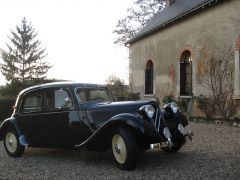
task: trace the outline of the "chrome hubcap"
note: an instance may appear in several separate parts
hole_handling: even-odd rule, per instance
[[[120,153],[120,146],[118,145],[115,146],[115,150],[119,155]]]
[[[123,139],[120,135],[117,134],[113,136],[112,143],[112,148],[114,156],[117,162],[121,164],[124,164],[126,160],[127,155],[126,146]]]
[[[6,136],[6,141],[5,139],[6,143],[6,147],[9,152],[14,153],[17,149],[17,139],[14,133],[10,132],[8,132]]]

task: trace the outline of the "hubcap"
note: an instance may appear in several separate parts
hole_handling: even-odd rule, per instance
[[[12,153],[16,152],[17,148],[17,139],[14,133],[10,132],[8,132],[6,136],[6,140],[5,138],[6,143],[6,147],[9,152]]]
[[[118,163],[123,164],[125,163],[127,154],[126,151],[126,146],[123,139],[120,135],[117,134],[113,136],[112,143],[112,147],[113,153],[115,158]]]
[[[118,145],[115,146],[115,150],[119,155],[120,153],[120,146]]]

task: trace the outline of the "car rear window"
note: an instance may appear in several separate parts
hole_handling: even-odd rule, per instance
[[[25,96],[23,104],[23,108],[22,112],[24,113],[33,112],[41,111],[41,106],[42,98],[40,93],[32,93],[30,94]]]

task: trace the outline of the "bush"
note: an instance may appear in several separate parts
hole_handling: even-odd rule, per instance
[[[129,93],[128,96],[128,100],[132,101],[139,100],[140,100],[140,93]]]
[[[14,82],[10,84],[6,84],[6,85],[1,87],[0,89],[0,93],[1,97],[7,98],[5,99],[4,100],[8,99],[7,100],[16,98],[19,93],[19,92],[28,87],[30,87],[30,85],[25,85],[20,83]]]
[[[207,97],[203,95],[198,95],[200,96],[195,96],[193,97],[194,99],[197,103],[197,105],[198,107],[206,118],[209,119],[211,118],[211,109],[214,108],[213,106],[210,108],[211,105],[210,104],[208,101]]]
[[[176,102],[176,100],[174,96],[172,95],[168,95],[164,97],[163,96],[162,102],[165,104],[167,104],[171,102]]]
[[[189,99],[184,99],[179,97],[177,98],[174,97],[174,95],[168,95],[164,97],[163,96],[162,102],[165,104],[173,102],[177,103],[178,106],[181,111],[186,112],[187,112],[188,105],[189,101]]]
[[[13,111],[12,108],[13,107],[15,103],[15,99],[1,99],[0,102],[0,122],[9,117],[10,117]]]
[[[176,102],[180,109],[181,110],[184,112],[187,112],[188,110],[188,106],[190,100],[192,100],[188,98],[184,98],[178,97],[176,101]]]

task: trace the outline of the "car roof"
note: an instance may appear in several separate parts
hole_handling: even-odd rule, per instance
[[[20,94],[22,94],[28,91],[36,90],[39,89],[48,88],[52,88],[56,87],[57,88],[66,87],[70,87],[74,88],[78,87],[89,88],[105,88],[106,86],[98,84],[83,83],[68,81],[64,81],[66,82],[56,82],[43,84],[30,87],[25,89],[20,92]]]

